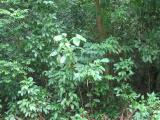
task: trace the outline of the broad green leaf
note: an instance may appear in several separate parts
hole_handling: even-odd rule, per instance
[[[98,99],[93,99],[93,101],[99,103],[101,101]]]
[[[4,9],[0,9],[0,14],[10,15],[11,14],[10,11]]]
[[[62,35],[58,35],[54,37],[54,40],[57,41],[62,41],[60,40],[64,39]]]
[[[65,55],[60,58],[60,63],[63,64],[64,64],[66,60],[66,56]]]
[[[67,37],[67,34],[66,33],[62,33],[63,38],[64,37]]]
[[[74,45],[79,46],[80,44],[80,39],[79,39],[75,37],[73,39],[72,37],[73,43]]]
[[[100,60],[100,62],[105,63],[109,63],[111,61],[107,58],[104,58]]]
[[[82,41],[86,42],[86,39],[82,36],[78,34],[76,34],[76,38],[80,39]]]
[[[58,54],[57,51],[53,51],[50,55],[51,56],[56,56]]]

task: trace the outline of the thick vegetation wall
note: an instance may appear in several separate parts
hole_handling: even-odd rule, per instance
[[[160,29],[160,0],[1,0],[0,3],[0,119],[5,120],[131,120],[160,120]]]

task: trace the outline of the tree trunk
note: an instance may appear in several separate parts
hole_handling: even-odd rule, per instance
[[[100,39],[104,39],[106,37],[106,33],[105,29],[104,24],[102,13],[103,13],[102,10],[100,3],[100,0],[95,0],[96,12],[96,25],[98,34],[98,38]]]

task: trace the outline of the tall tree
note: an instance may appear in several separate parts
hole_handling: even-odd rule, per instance
[[[100,39],[104,39],[106,36],[106,32],[104,24],[103,13],[103,8],[100,2],[100,0],[95,0],[96,14],[96,23],[98,35]]]

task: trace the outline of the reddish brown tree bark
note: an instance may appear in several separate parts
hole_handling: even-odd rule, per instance
[[[106,37],[106,33],[104,24],[103,15],[102,8],[100,4],[100,0],[95,0],[96,12],[96,25],[98,34],[98,38],[100,39],[104,39]]]

